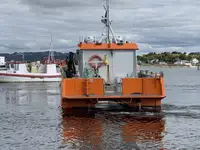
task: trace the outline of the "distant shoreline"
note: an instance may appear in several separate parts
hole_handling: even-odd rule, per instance
[[[171,67],[169,68],[174,67],[179,67],[183,68],[181,67],[190,68],[195,68],[198,66],[194,66],[190,67],[192,66],[183,65],[169,64],[161,65],[163,64],[141,64],[138,66],[142,66],[153,67]]]

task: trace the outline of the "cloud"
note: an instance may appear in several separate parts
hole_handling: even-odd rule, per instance
[[[95,1],[87,0],[82,1],[78,0],[71,0],[65,1],[67,0],[55,0],[57,1],[53,0],[33,0],[35,1],[31,0],[21,0],[21,2],[32,6],[37,6],[45,8],[57,8],[70,7],[74,7],[79,6],[77,7],[84,6],[91,6],[97,4],[99,4],[97,3],[101,1],[97,0],[95,3]]]
[[[65,52],[71,50],[75,51],[80,36],[86,36],[90,35],[100,37],[101,33],[103,29],[103,25],[100,20],[104,13],[103,4],[104,0],[33,0],[0,0],[0,9],[1,13],[0,18],[0,22],[1,26],[0,31],[0,52],[29,51],[41,51],[49,49],[50,35],[51,33],[53,37],[54,50]],[[167,51],[173,51],[172,47],[176,47],[178,51],[199,51],[200,45],[200,25],[200,18],[197,16],[200,12],[199,8],[200,4],[200,1],[196,0],[162,0],[158,1],[144,0],[137,1],[129,0],[110,0],[111,5],[110,6],[111,10],[110,14],[113,21],[112,25],[115,35],[126,36],[126,39],[137,42],[140,48],[140,53],[152,51],[158,52]]]

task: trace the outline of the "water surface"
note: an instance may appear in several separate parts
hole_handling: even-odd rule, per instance
[[[110,150],[115,149],[146,149],[150,150],[165,149],[186,149],[191,150],[200,149],[200,128],[199,124],[200,114],[200,71],[188,68],[147,68],[157,71],[162,70],[165,76],[166,92],[167,96],[163,101],[163,113],[154,115],[150,114],[141,114],[130,112],[115,111],[109,108],[100,110],[93,116],[63,116],[59,106],[60,102],[59,83],[28,83],[24,84],[0,83],[0,90],[1,94],[0,107],[0,149],[5,150],[9,149],[18,150],[39,150],[48,149],[52,150],[63,149],[96,149],[102,150],[106,149]]]

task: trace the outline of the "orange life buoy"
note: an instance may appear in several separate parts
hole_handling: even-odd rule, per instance
[[[99,68],[104,64],[102,58],[101,57],[97,55],[94,55],[90,57],[89,61],[88,61],[91,68],[94,68],[98,69]],[[96,67],[96,63],[91,62],[95,59],[97,59],[99,61],[97,65],[97,68]]]

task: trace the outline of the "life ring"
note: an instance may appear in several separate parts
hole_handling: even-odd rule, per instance
[[[88,62],[89,62],[90,67],[93,68],[94,68],[98,69],[99,68],[104,64],[102,58],[101,57],[97,55],[94,55],[90,57]],[[99,61],[98,65],[97,63],[97,68],[96,68],[96,63],[92,63],[92,62],[94,59],[98,59]]]

